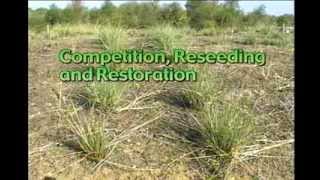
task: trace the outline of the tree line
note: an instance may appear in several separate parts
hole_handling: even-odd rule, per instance
[[[268,15],[265,10],[265,6],[261,5],[249,13],[245,13],[239,8],[239,4],[237,0],[233,0],[221,2],[210,0],[203,1],[187,0],[186,4],[184,9],[179,3],[175,2],[160,5],[158,1],[138,3],[136,2],[129,2],[116,6],[111,1],[105,1],[103,5],[99,8],[89,9],[78,4],[78,5],[71,4],[64,8],[59,8],[54,4],[48,8],[39,8],[35,10],[29,9],[29,25],[32,27],[42,27],[48,24],[53,25],[66,23],[70,24],[79,23],[108,24],[120,26],[128,28],[144,28],[163,23],[175,26],[188,26],[199,30],[204,28],[217,27],[228,27],[253,26],[260,23],[282,25],[293,25],[294,21],[294,16],[288,14],[280,16],[276,16]]]

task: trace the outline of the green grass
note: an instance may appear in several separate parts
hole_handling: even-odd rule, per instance
[[[249,31],[245,32],[236,42],[241,44],[248,45],[254,45],[259,44],[269,46],[273,46],[286,48],[289,47],[293,47],[293,41],[292,34],[286,34],[281,32],[279,27],[272,25],[268,26],[264,25],[261,25],[249,30]]]
[[[112,51],[117,51],[126,49],[128,44],[127,42],[128,38],[128,35],[125,29],[119,27],[109,26],[105,26],[98,29],[98,38],[102,44],[105,49]]]
[[[198,77],[197,81],[191,82],[186,82],[177,87],[173,88],[175,90],[173,90],[176,94],[175,96],[171,96],[171,99],[175,99],[176,102],[182,102],[179,104],[185,104],[192,109],[197,110],[201,110],[204,106],[206,104],[211,103],[217,99],[218,91],[219,91],[217,86],[218,80],[214,71],[210,70],[210,66],[200,67],[192,67],[192,65],[185,65],[184,69],[193,69],[198,72]]]
[[[161,94],[161,100],[167,103],[178,107],[187,108],[190,110],[195,110],[197,111],[202,109],[206,103],[212,103],[217,97],[217,92],[218,94],[216,83],[215,76],[214,72],[210,72],[208,67],[197,68],[191,67],[186,66],[185,69],[194,69],[198,72],[199,76],[197,81],[191,82],[183,82],[179,84],[173,85],[169,85],[164,93]]]
[[[90,104],[97,107],[114,110],[115,109],[119,106],[124,97],[124,94],[128,88],[128,85],[124,83],[117,82],[113,82],[103,83],[95,82],[86,86],[85,91],[89,104]]]
[[[248,136],[248,134],[252,128],[252,122],[249,116],[242,112],[239,107],[231,104],[218,105],[214,104],[211,104],[206,106],[200,114],[199,124],[203,137],[207,140],[205,141],[210,149],[209,151],[215,154],[228,154],[232,153],[234,148],[243,143]]]
[[[50,40],[55,40],[60,38],[73,37],[80,35],[91,35],[95,33],[95,29],[93,25],[85,24],[57,24],[53,26],[49,25],[46,25],[44,33],[45,31],[47,38],[52,39]]]
[[[219,87],[219,78],[215,72],[209,67],[203,67],[198,69],[201,76],[198,81],[187,84],[172,90],[166,94],[174,93],[165,101],[172,105],[180,107],[183,105],[184,109],[174,109],[173,116],[178,118],[173,120],[168,119],[163,128],[167,127],[171,127],[175,135],[179,137],[186,146],[196,152],[194,155],[195,160],[200,157],[207,157],[199,160],[200,164],[211,176],[223,177],[240,146],[245,145],[250,141],[250,134],[254,129],[253,119],[254,115],[244,107],[244,99],[230,102],[225,100],[221,95],[222,87]],[[181,90],[181,94],[177,93]]]
[[[261,44],[266,45],[276,46],[281,47],[293,47],[293,40],[291,35],[290,37],[290,35],[278,32],[270,32],[262,38]]]
[[[246,45],[255,45],[257,42],[257,35],[254,33],[248,33],[244,35],[244,36],[240,38],[240,41],[237,41],[241,44]]]
[[[207,67],[200,67],[196,68],[199,74],[199,77],[197,81],[190,83],[190,86],[188,87],[189,91],[190,98],[192,99],[199,98],[199,101],[201,101],[205,104],[210,103],[216,99],[216,96],[218,92],[217,82],[218,84],[218,78],[215,73],[211,69],[210,71],[210,66],[205,66]]]
[[[105,158],[107,153],[109,152],[109,146],[110,140],[104,130],[105,126],[105,118],[100,118],[93,113],[90,114],[90,119],[85,118],[81,118],[79,112],[74,107],[71,113],[69,113],[66,119],[66,126],[72,133],[72,134],[76,136],[76,144],[80,150],[84,153],[86,158],[93,161],[99,161]]]
[[[254,125],[251,116],[245,113],[240,109],[239,105],[233,104],[226,104],[215,103],[211,104],[206,104],[202,110],[196,114],[195,119],[197,125],[195,128],[201,135],[201,139],[195,148],[197,151],[199,157],[204,156],[208,157],[200,161],[202,164],[210,173],[212,177],[224,177],[229,167],[239,148],[244,145],[248,143],[250,138],[250,134],[254,128]]]
[[[148,30],[147,35],[146,41],[144,46],[153,50],[161,50],[167,52],[171,52],[173,48],[183,48],[185,45],[185,41],[184,37],[187,30],[185,29],[180,29],[167,25],[163,26],[159,26],[153,27],[152,28]]]

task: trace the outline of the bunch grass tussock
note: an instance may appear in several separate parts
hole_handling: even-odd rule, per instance
[[[104,49],[111,51],[116,51],[125,50],[128,46],[127,39],[128,41],[128,33],[124,28],[112,26],[103,26],[98,28],[97,29],[97,33],[99,41],[102,43]]]
[[[121,105],[130,86],[126,83],[109,82],[107,83],[94,82],[87,85],[84,90],[85,98],[86,98],[89,105],[108,110],[116,110]]]
[[[214,103],[212,104],[205,104],[204,107],[199,110],[187,113],[182,110],[177,109],[168,116],[162,127],[168,131],[175,140],[179,140],[175,143],[182,143],[182,146],[185,146],[187,151],[192,151],[192,159],[196,159],[196,161],[203,168],[203,172],[212,177],[224,177],[225,173],[227,173],[232,161],[239,156],[239,149],[244,146],[250,143],[251,138],[250,134],[254,132],[253,116],[242,110],[235,104],[226,104]]]
[[[171,53],[172,49],[177,48],[184,48],[186,45],[185,38],[184,34],[185,34],[186,29],[180,29],[169,25],[165,25],[163,26],[156,26],[149,29],[148,29],[146,38],[144,44],[141,46],[145,49],[147,49],[159,51],[163,51],[169,53]]]
[[[80,110],[73,106],[72,106],[71,110],[66,113],[65,120],[65,127],[75,136],[74,141],[73,147],[83,152],[86,158],[93,161],[99,161],[105,158],[108,153],[112,148],[111,143],[111,139],[110,135],[106,134],[105,128],[108,118],[98,115],[93,111],[89,112],[90,116],[84,116],[79,113]]]

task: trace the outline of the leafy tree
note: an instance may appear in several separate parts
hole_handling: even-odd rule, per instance
[[[65,23],[77,23],[86,22],[88,18],[89,20],[87,9],[83,7],[75,7],[72,5],[70,5],[65,8],[66,9],[61,10],[62,21]]]
[[[46,24],[45,18],[46,12],[47,14],[47,9],[43,8],[39,8],[35,10],[29,9],[28,14],[28,21],[29,27],[36,30],[40,30],[44,28]]]
[[[113,3],[109,1],[105,1],[103,5],[101,7],[100,12],[98,17],[98,21],[103,24],[105,24],[109,23],[113,24],[115,22],[113,22],[115,14],[116,14],[117,8]]]
[[[292,26],[294,23],[294,16],[289,14],[283,14],[285,15],[278,16],[276,19],[276,21],[277,25],[282,26],[280,25],[284,25],[283,24]]]
[[[62,19],[61,10],[54,4],[52,4],[49,9],[46,13],[45,18],[45,20],[48,24],[53,25],[59,23],[63,22],[62,21]]]
[[[261,5],[255,9],[252,13],[254,15],[260,17],[262,17],[266,15],[266,6],[265,5]]]
[[[160,13],[161,15],[161,20],[166,23],[176,26],[182,26],[186,24],[187,22],[187,18],[186,13],[180,5],[180,4],[175,2],[173,3],[164,5],[161,9]]]
[[[160,8],[158,4],[159,3],[154,2],[150,3],[143,3],[129,2],[121,5],[120,6],[118,12],[118,16],[117,20],[124,26],[129,27],[142,28],[154,25],[158,23],[159,19]]]
[[[142,28],[152,26],[158,24],[160,17],[160,7],[158,3],[156,2],[147,3],[141,3],[138,12],[138,23],[140,28]]]
[[[266,22],[267,18],[266,9],[265,11],[266,7],[263,5],[262,5],[258,7],[244,17],[243,17],[242,21],[247,25],[251,26],[255,25],[259,22]]]
[[[81,7],[81,1],[74,0],[71,6],[72,18],[72,22],[75,23],[81,23],[79,22],[84,21],[85,13],[85,9],[82,5]]]
[[[68,6],[64,9],[63,9],[61,13],[62,15],[62,21],[65,23],[73,23],[75,20],[75,14],[74,14],[72,6],[68,5],[70,6]]]
[[[238,1],[234,0],[230,1],[225,2],[223,5],[222,5],[216,8],[214,15],[215,22],[220,26],[235,26],[238,21],[239,23],[239,17],[242,15],[240,10],[239,7]]]
[[[214,26],[213,15],[214,17],[214,12],[217,8],[217,6],[216,2],[212,1],[200,1],[188,0],[186,4],[187,14],[187,15],[189,19],[189,23],[190,27],[197,29],[197,30],[209,27]]]
[[[140,8],[139,9],[139,4],[136,2],[129,2],[127,3],[121,4],[119,8],[118,9],[118,18],[119,24],[121,24],[127,27],[138,27],[139,24],[138,15],[137,11],[138,12]]]
[[[95,24],[99,22],[100,13],[100,9],[96,8],[91,9],[88,13],[88,16],[89,22],[94,23],[95,23]]]
[[[215,0],[188,0],[185,6],[186,10],[181,7],[179,3],[174,2],[160,6],[158,0],[150,2],[138,3],[133,1],[122,4],[118,7],[114,5],[111,1],[106,0],[100,8],[95,8],[90,10],[81,6],[81,2],[75,1],[64,9],[60,9],[56,6],[54,4],[48,9],[41,8],[36,10],[28,9],[29,17],[29,25],[33,27],[37,24],[41,24],[72,23],[88,22],[93,23],[119,25],[129,28],[143,28],[162,23],[170,24],[174,26],[181,26],[189,24],[190,27],[198,30],[215,26],[225,27],[248,26],[252,26],[262,22],[266,24],[271,23],[275,23],[279,25],[285,24],[292,25],[293,23],[293,15],[284,15],[279,17],[267,15],[265,9],[264,5],[260,6],[246,16],[243,11],[239,8],[239,4],[238,0],[230,0],[219,3]]]
[[[39,8],[33,11],[34,12],[45,15],[48,10],[47,8]]]
[[[237,0],[229,0],[225,2],[224,5],[224,6],[235,10],[239,10],[240,6],[239,8],[239,1]]]

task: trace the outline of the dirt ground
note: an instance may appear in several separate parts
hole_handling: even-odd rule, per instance
[[[57,53],[64,48],[72,48],[81,51],[100,51],[102,47],[97,42],[96,36],[91,34],[80,34],[73,36],[68,36],[61,39],[49,40],[40,35],[29,36],[29,169],[29,178],[34,180],[52,177],[59,179],[94,180],[109,179],[205,179],[206,175],[200,165],[191,157],[192,150],[175,142],[168,131],[161,126],[161,122],[157,120],[138,130],[129,138],[119,145],[117,149],[104,165],[95,169],[96,164],[87,160],[80,152],[65,144],[66,134],[62,117],[60,113],[62,105],[60,104],[71,98],[72,93],[78,92],[83,84],[79,83],[62,83],[59,79],[58,74],[61,69],[70,68],[70,65],[64,65],[57,61]],[[253,109],[257,115],[255,119],[258,132],[255,136],[256,141],[244,148],[248,151],[258,145],[263,152],[246,158],[245,162],[238,163],[232,167],[226,179],[293,179],[293,144],[286,141],[293,139],[293,79],[293,49],[262,45],[251,45],[237,44],[231,37],[222,43],[217,44],[215,39],[207,36],[199,35],[189,40],[191,50],[211,50],[216,51],[228,49],[233,47],[266,51],[268,55],[268,61],[266,66],[262,68],[250,67],[246,65],[233,66],[229,65],[215,65],[211,68],[221,76],[220,86],[222,91],[221,96],[226,100],[246,97],[251,99]],[[107,125],[110,132],[116,134],[125,129],[143,124],[146,120],[154,118],[159,113],[163,113],[170,117],[174,117],[175,107],[157,102],[153,102],[155,107],[164,107],[158,109],[125,111],[108,120]],[[162,84],[144,82],[139,84],[141,92],[162,86]],[[143,33],[131,32],[137,36],[129,38],[129,42],[132,47],[138,44]],[[133,94],[139,94],[140,92],[133,92],[128,95],[128,101],[132,100]],[[90,114],[85,111],[80,115],[85,118]]]

